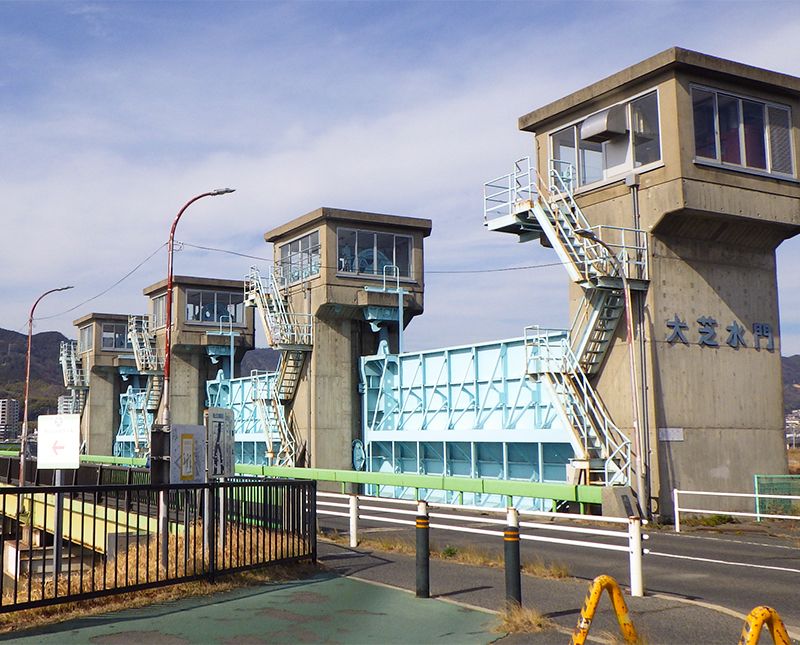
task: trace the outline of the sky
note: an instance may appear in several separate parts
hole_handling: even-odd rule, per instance
[[[35,332],[55,330],[75,338],[74,320],[87,313],[146,313],[142,289],[166,277],[166,242],[174,215],[195,195],[226,186],[237,192],[198,201],[187,210],[176,232],[175,274],[241,279],[253,263],[266,268],[272,257],[264,232],[322,206],[432,219],[434,232],[426,241],[426,311],[406,329],[405,349],[418,350],[522,336],[524,326],[568,327],[567,276],[552,250],[483,229],[483,183],[511,171],[515,159],[533,154],[533,136],[517,130],[518,117],[674,45],[800,77],[800,3],[763,1],[493,2],[292,1],[75,2],[0,0],[0,327],[25,333],[31,305],[47,289],[73,284],[75,289],[46,296],[36,308]],[[800,241],[792,239],[777,250],[783,355],[800,354]]]

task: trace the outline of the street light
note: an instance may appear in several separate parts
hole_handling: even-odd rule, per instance
[[[212,196],[217,196],[232,193],[236,189],[224,188],[201,194],[188,201],[179,212],[175,218],[170,231],[168,246],[168,268],[166,302],[165,354],[164,359],[164,384],[163,393],[165,401],[162,416],[162,423],[168,427],[171,421],[170,408],[170,369],[172,322],[173,263],[174,237],[177,224],[183,214],[190,205],[202,198]]]
[[[35,308],[42,299],[49,294],[74,288],[73,286],[65,286],[46,291],[36,300],[30,312],[28,324],[27,354],[24,399],[24,413],[20,451],[20,464],[19,485],[24,486],[24,475],[25,457],[27,445],[28,425],[29,397],[30,368],[31,360],[32,333],[33,319]]]
[[[610,246],[599,238],[594,231],[586,229],[576,229],[575,234],[598,244],[607,251],[614,266],[622,280],[623,286],[626,316],[632,395],[634,442],[636,447],[634,458],[635,462],[637,493],[643,505],[643,512],[649,518],[649,500],[645,498],[647,494],[643,469],[643,444],[641,430],[640,395],[636,373],[636,366],[633,328],[633,317],[631,293],[626,271]]]

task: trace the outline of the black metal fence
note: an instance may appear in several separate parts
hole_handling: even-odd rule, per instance
[[[2,555],[3,587],[0,603],[0,613],[195,580],[266,565],[316,559],[315,481],[253,479],[217,483],[162,486],[147,484],[125,484],[11,487],[0,488],[3,546]]]

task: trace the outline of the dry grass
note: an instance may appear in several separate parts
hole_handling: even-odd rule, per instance
[[[788,449],[788,460],[789,474],[796,475],[800,475],[800,449]]]
[[[496,633],[506,632],[513,633],[536,633],[553,630],[556,626],[554,622],[547,617],[535,610],[519,606],[513,603],[506,606],[499,616],[499,623],[491,630]]]
[[[502,554],[498,555],[485,550],[473,547],[464,548],[447,545],[440,547],[431,543],[430,553],[432,557],[469,565],[500,567],[504,566]],[[376,536],[366,536],[359,540],[359,546],[370,549],[406,555],[416,555],[416,544],[407,538],[390,535],[378,535]],[[522,560],[522,572],[536,577],[552,579],[565,579],[571,576],[568,565],[559,562],[547,563],[539,557],[531,561]],[[325,538],[340,544],[349,544],[349,538],[336,532],[324,534]]]
[[[568,565],[564,563],[558,562],[545,563],[542,559],[537,557],[534,561],[530,562],[524,561],[522,565],[523,572],[540,578],[559,579],[566,579],[570,577],[570,573]]]
[[[153,538],[149,543],[133,544],[113,561],[102,561],[87,571],[45,577],[43,583],[41,575],[21,576],[18,581],[16,599],[9,588],[3,593],[3,604],[30,602],[81,593],[119,589],[132,585],[203,575],[209,571],[209,554],[203,551],[201,525],[189,529],[188,540],[182,536],[169,535],[169,566],[166,572],[160,565],[160,547]],[[161,587],[130,593],[122,592],[85,601],[68,602],[41,608],[27,609],[0,614],[0,634],[37,625],[127,608],[139,607],[196,595],[207,595],[241,586],[252,585],[275,579],[288,579],[287,571],[298,572],[309,568],[299,566],[272,566],[268,570],[252,571],[229,576],[219,575],[213,583],[203,580],[176,583]],[[247,550],[217,548],[216,557],[217,567],[234,568],[269,559],[270,553],[279,553],[290,556],[294,541],[286,535],[255,527],[229,527],[227,534],[228,544],[247,544]],[[196,553],[198,557],[184,557],[188,547],[188,554]]]

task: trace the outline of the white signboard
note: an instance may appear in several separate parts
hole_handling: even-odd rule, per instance
[[[207,413],[206,420],[208,431],[208,452],[207,456],[208,478],[214,478],[225,477],[234,475],[234,413],[232,409],[218,408],[209,408]]]
[[[38,417],[37,469],[79,469],[80,433],[80,414],[61,414],[59,415],[42,415]]]
[[[204,426],[172,424],[170,428],[170,484],[193,483],[201,483],[205,482],[206,431]]]

